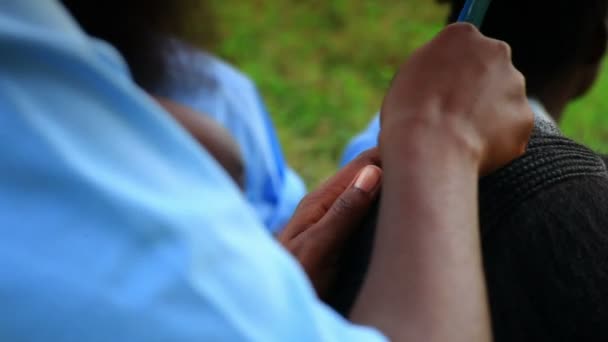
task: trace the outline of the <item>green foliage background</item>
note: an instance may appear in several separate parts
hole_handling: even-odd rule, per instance
[[[442,28],[448,9],[431,0],[212,0],[220,36],[216,52],[240,68],[256,81],[271,113],[288,161],[305,179],[310,187],[316,185],[335,170],[343,148],[350,138],[364,128],[379,107],[384,93],[395,70],[414,49],[433,37]],[[563,121],[563,128],[566,134],[603,152],[608,152],[608,70],[603,73],[595,89],[585,98],[572,105]]]

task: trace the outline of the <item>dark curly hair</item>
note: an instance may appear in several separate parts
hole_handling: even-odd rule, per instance
[[[211,7],[206,0],[109,0],[94,2],[83,0],[61,0],[63,4],[87,33],[110,43],[120,52],[125,59],[137,84],[147,90],[154,89],[168,77],[169,69],[165,50],[167,37],[175,37],[197,46],[204,47],[211,47],[214,43],[216,38]]]

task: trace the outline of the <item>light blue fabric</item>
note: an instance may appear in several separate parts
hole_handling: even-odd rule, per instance
[[[351,325],[319,302],[299,266],[268,234],[224,171],[165,113],[132,84],[123,62],[111,47],[85,37],[55,0],[0,0],[0,234],[0,341],[374,341],[384,339],[374,330]]]
[[[283,156],[272,122],[255,86],[250,79],[228,64],[209,54],[195,49],[172,39],[170,43],[172,73],[169,78],[155,93],[172,99],[210,116],[227,129],[239,144],[245,161],[245,187],[246,197],[267,227],[273,232],[280,230],[291,217],[300,201],[306,193],[306,188],[300,177],[287,164]]]
[[[344,166],[354,159],[360,154],[365,151],[376,146],[377,146],[379,131],[380,133],[380,119],[378,113],[372,120],[366,129],[358,135],[353,138],[346,147],[341,160],[341,166]]]

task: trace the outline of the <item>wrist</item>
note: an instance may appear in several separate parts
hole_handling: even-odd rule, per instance
[[[418,115],[416,118],[406,117],[401,119],[383,123],[379,141],[381,155],[384,165],[393,163],[410,165],[428,161],[441,164],[445,163],[454,164],[459,164],[467,168],[471,167],[478,173],[482,161],[483,149],[482,139],[466,119],[461,115],[435,115],[431,112],[422,117]]]

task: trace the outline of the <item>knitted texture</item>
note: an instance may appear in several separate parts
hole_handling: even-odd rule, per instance
[[[577,178],[594,177],[603,177],[608,183],[608,173],[602,159],[589,149],[562,136],[558,128],[552,123],[537,116],[534,130],[525,155],[492,174],[480,180],[479,200],[481,229],[484,236],[493,229],[506,217],[520,206],[527,205],[526,201],[537,194]],[[377,203],[364,222],[364,227],[356,232],[348,242],[344,252],[338,263],[338,273],[327,297],[323,299],[332,307],[342,314],[347,316],[360,289],[368,267],[372,251],[378,210]],[[535,210],[542,210],[531,203]]]
[[[507,215],[517,206],[533,195],[547,188],[574,177],[598,176],[603,177],[608,177],[603,159],[587,148],[564,137],[536,129],[530,141],[526,154],[500,170],[480,180],[480,189],[479,200],[482,231],[493,226]]]

